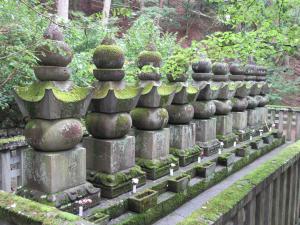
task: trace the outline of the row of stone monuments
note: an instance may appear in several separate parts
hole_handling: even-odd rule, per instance
[[[34,71],[38,81],[28,86],[15,88],[15,97],[23,115],[29,119],[24,132],[27,141],[33,148],[26,153],[26,185],[18,191],[20,195],[40,201],[50,202],[56,207],[71,211],[75,211],[76,203],[81,199],[92,199],[84,203],[84,207],[90,207],[100,202],[100,196],[113,198],[132,189],[132,180],[135,179],[136,185],[140,186],[146,183],[146,178],[154,180],[169,174],[170,169],[175,170],[196,161],[201,155],[209,156],[216,153],[220,148],[233,146],[237,142],[249,139],[250,135],[256,135],[265,125],[267,113],[265,106],[268,101],[267,95],[269,87],[265,80],[266,68],[250,64],[245,67],[233,62],[230,67],[225,63],[212,63],[205,57],[192,65],[193,73],[191,83],[187,75],[174,78],[168,74],[169,82],[163,83],[158,72],[141,72],[138,76],[139,83],[135,86],[128,86],[124,80],[125,73],[122,68],[125,60],[123,52],[111,38],[105,38],[93,54],[93,61],[95,65],[94,76],[97,80],[94,85],[94,89],[76,86],[69,79],[71,73],[67,66],[72,60],[71,50],[63,40],[62,34],[56,25],[50,25],[44,36],[53,42],[60,50],[57,54],[45,46],[38,48],[40,62]],[[155,50],[154,46],[150,46],[138,56],[138,66],[142,68],[148,65],[160,68],[162,61],[160,53]],[[80,119],[85,116],[86,126],[89,136],[83,138],[83,131]]]

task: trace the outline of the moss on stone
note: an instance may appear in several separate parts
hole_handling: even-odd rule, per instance
[[[158,87],[158,94],[162,96],[168,96],[175,92],[177,90],[178,86],[176,84],[168,85],[166,84],[164,84]]]
[[[251,81],[247,81],[248,82],[245,82],[246,86],[246,90],[247,89],[253,88],[251,87],[255,84]]]
[[[155,88],[154,83],[150,83],[146,85],[145,84],[143,91],[142,90],[142,95],[145,95],[151,92],[151,91],[154,86]]]
[[[144,173],[139,166],[134,166],[127,172],[118,172],[114,174],[108,174],[106,173],[89,171],[88,174],[88,180],[93,183],[101,184],[108,187],[113,187],[123,183],[127,181],[133,179],[131,178],[136,178],[142,175],[144,175]]]
[[[124,53],[122,49],[119,46],[115,45],[110,45],[102,44],[104,45],[99,45],[95,50],[93,57],[94,62],[97,60],[102,61],[102,60],[106,62],[115,61],[119,61],[124,59]]]
[[[229,90],[232,91],[237,89],[239,85],[239,83],[233,82],[229,82],[228,85]]]
[[[215,197],[210,201],[204,205],[201,209],[194,211],[191,216],[187,217],[180,225],[199,224],[198,221],[203,221],[202,224],[209,224],[213,223],[222,215],[228,212],[236,206],[254,187],[262,182],[266,179],[277,170],[281,167],[288,163],[292,159],[299,156],[300,152],[300,140],[284,149],[276,156],[263,164],[238,181]]]
[[[119,99],[130,99],[135,97],[140,94],[141,90],[141,88],[140,87],[132,86],[126,86],[125,88],[121,89],[113,88],[115,87],[111,86],[108,82],[99,88],[95,89],[93,96],[94,99],[101,99],[105,98],[108,94],[111,89],[113,91],[116,98]]]
[[[25,137],[21,135],[16,136],[7,138],[1,138],[0,141],[0,146],[3,145],[14,142],[23,141],[25,141]]]
[[[18,96],[20,98],[26,101],[33,102],[38,102],[42,100],[44,98],[46,89],[47,90],[51,90],[54,94],[55,98],[63,102],[76,102],[84,100],[88,95],[89,94],[91,89],[88,87],[79,87],[75,85],[73,85],[72,89],[67,91],[63,91],[54,86],[54,84],[50,81],[46,81],[48,82],[35,82],[30,85],[23,87],[15,87],[15,92]]]
[[[189,85],[187,88],[187,93],[189,94],[193,94],[193,95],[198,93],[199,89],[197,87]]]
[[[77,222],[82,221],[80,217],[74,215],[69,213],[63,212],[53,207],[48,206],[17,196],[13,194],[2,191],[0,191],[0,218],[10,221],[10,218],[13,218],[13,221],[18,221],[18,224],[38,224],[53,225],[70,224],[74,224]]]
[[[139,69],[146,65],[151,65],[157,67],[159,67],[161,63],[162,59],[162,58],[161,54],[157,51],[142,51],[139,55],[137,61]]]
[[[166,165],[170,165],[172,163],[178,164],[178,159],[175,157],[171,155],[165,159],[161,160],[155,160],[157,159],[152,160],[140,158],[136,158],[136,163],[143,168],[150,169],[148,170],[156,169],[160,168]]]
[[[170,147],[170,150],[169,150],[172,155],[179,157],[187,157],[192,156],[198,153],[200,153],[201,149],[198,145],[196,145],[192,148],[184,149],[179,149]]]
[[[216,91],[220,89],[220,86],[215,84],[211,84],[210,87],[211,90]]]

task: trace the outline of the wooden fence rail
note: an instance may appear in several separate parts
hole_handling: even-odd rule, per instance
[[[297,108],[285,106],[279,107],[281,106],[274,106],[270,105],[266,107],[268,107],[269,119],[270,122],[275,124],[276,127],[286,135],[286,140],[289,141],[296,141],[300,139],[300,108]]]

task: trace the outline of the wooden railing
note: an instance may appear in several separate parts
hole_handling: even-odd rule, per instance
[[[293,142],[300,139],[300,106],[299,108],[286,106],[280,106],[268,105],[267,108],[268,108],[269,116],[269,120],[271,123],[275,123],[276,127],[286,135],[286,140],[289,141],[293,141]]]

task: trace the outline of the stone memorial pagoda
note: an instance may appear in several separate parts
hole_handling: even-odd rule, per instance
[[[86,127],[91,136],[84,138],[83,144],[87,149],[87,158],[88,180],[96,186],[101,188],[102,197],[113,198],[132,189],[132,179],[136,178],[139,179],[138,186],[145,184],[146,177],[144,172],[135,163],[136,150],[135,148],[136,140],[134,136],[127,135],[132,125],[132,120],[129,113],[136,105],[143,89],[140,87],[126,85],[124,79],[125,73],[122,68],[125,60],[122,48],[118,47],[113,39],[106,37],[96,49],[93,56],[93,61],[97,68],[93,73],[97,80],[94,85],[95,89],[91,104],[91,111],[86,118]]]
[[[233,118],[231,113],[232,107],[231,98],[233,98],[235,94],[235,85],[233,82],[229,82],[229,68],[228,64],[224,63],[213,63],[212,70],[214,74],[213,79],[214,83],[219,86],[219,91],[218,95],[217,100],[214,101],[216,108],[215,119],[216,117],[216,129],[217,139],[224,144],[223,147],[226,148],[233,146],[234,142],[236,141],[237,137],[233,132],[232,125]]]
[[[15,97],[23,116],[28,119],[24,132],[27,141],[31,147],[25,154],[25,186],[17,192],[18,194],[37,201],[41,201],[48,204],[64,210],[76,212],[79,206],[78,201],[84,199],[89,199],[88,203],[83,206],[88,207],[98,204],[100,197],[100,190],[86,182],[86,149],[78,144],[80,143],[83,135],[83,130],[80,118],[84,116],[86,112],[92,96],[91,88],[85,87],[79,87],[73,84],[69,79],[71,75],[71,70],[66,66],[72,61],[72,52],[69,46],[64,42],[62,33],[57,25],[51,24],[45,32],[44,37],[47,41],[47,45],[42,44],[36,50],[39,61],[39,65],[34,68],[35,77],[39,80],[27,86],[15,88]]]
[[[216,111],[216,107],[213,100],[218,98],[219,90],[219,86],[213,83],[211,80],[213,76],[212,71],[212,67],[211,62],[208,58],[201,57],[200,60],[192,65],[192,68],[194,72],[192,75],[194,81],[193,83],[198,87],[200,91],[196,101],[192,103],[194,108],[194,119],[193,121],[196,125],[196,143],[199,147],[203,149],[205,155],[208,156],[217,153],[220,145],[220,143],[216,138],[216,118],[213,117]]]
[[[187,71],[188,67],[187,65],[185,68],[185,73],[174,78],[170,73],[167,77],[171,85],[176,83],[178,87],[175,94],[172,104],[166,107],[169,115],[170,141],[170,152],[179,159],[180,166],[185,166],[197,160],[201,153],[201,151],[198,145],[196,145],[196,124],[191,122],[194,116],[194,109],[192,104],[197,98],[199,93],[198,88],[192,85],[187,83],[188,77]]]
[[[134,129],[133,132],[136,138],[136,161],[147,174],[147,178],[154,180],[168,174],[172,166],[175,171],[178,167],[178,159],[169,154],[170,138],[170,129],[166,127],[169,118],[168,111],[164,108],[172,103],[177,88],[176,84],[169,85],[163,84],[160,80],[161,76],[159,70],[162,61],[161,54],[157,51],[153,45],[149,45],[146,50],[140,53],[137,63],[141,71],[138,75],[139,81],[139,85],[144,88],[139,100],[136,108],[131,111]]]

